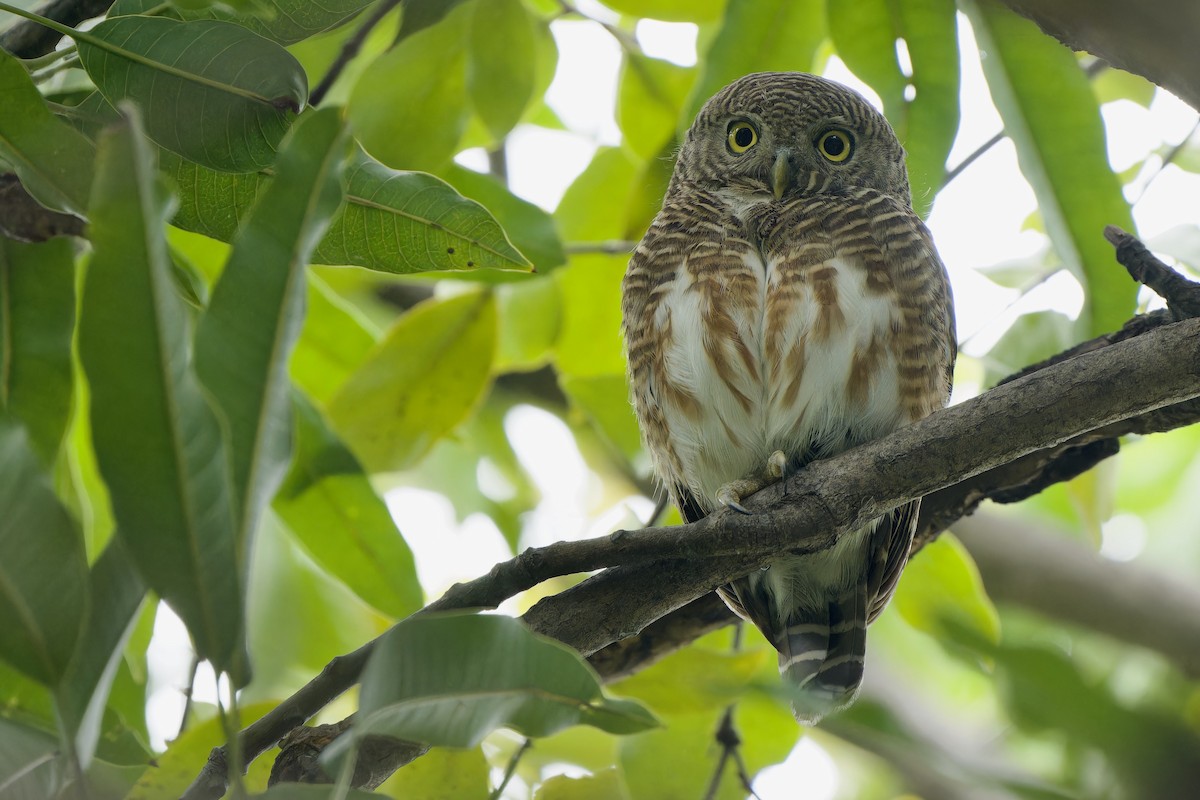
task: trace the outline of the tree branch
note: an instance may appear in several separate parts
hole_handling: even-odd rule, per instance
[[[685,526],[617,533],[601,539],[557,544],[528,551],[494,568],[488,576],[456,586],[420,613],[463,607],[493,607],[509,597],[553,576],[610,567],[579,585],[538,603],[524,617],[531,628],[589,655],[640,632],[671,633],[677,641],[690,624],[720,626],[722,618],[702,596],[782,552],[812,552],[831,545],[841,535],[915,497],[927,496],[916,548],[988,497],[1014,498],[1075,474],[1115,451],[1111,440],[1124,433],[1166,430],[1200,418],[1200,318],[1173,323],[1162,313],[1135,319],[1121,331],[1086,343],[973,399],[831,459],[812,463],[785,484],[771,486],[748,499],[753,516],[722,512]],[[372,648],[370,643],[334,661],[302,690],[245,730],[240,740],[248,762],[356,682]],[[217,748],[185,798],[219,797],[224,787],[225,754]],[[636,647],[599,656],[615,676],[638,661]]]

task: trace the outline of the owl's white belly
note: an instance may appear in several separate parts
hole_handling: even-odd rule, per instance
[[[698,399],[695,409],[664,408],[679,472],[678,479],[708,511],[719,488],[730,481],[762,473],[769,455],[779,449],[793,459],[807,454],[828,455],[896,429],[902,418],[896,355],[889,343],[901,312],[887,296],[867,289],[865,269],[851,258],[834,258],[805,270],[823,278],[820,292],[813,281],[782,275],[777,262],[764,263],[756,252],[745,254],[747,272],[755,278],[739,283],[740,291],[697,286],[682,268],[658,311],[658,326],[670,328],[663,360],[665,379]],[[714,324],[714,315],[725,318],[726,325]]]

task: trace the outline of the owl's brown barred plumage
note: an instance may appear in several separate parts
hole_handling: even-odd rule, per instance
[[[927,230],[912,210],[902,148],[885,119],[860,96],[841,85],[803,73],[760,73],[741,78],[706,103],[687,134],[661,211],[632,256],[623,284],[623,323],[635,409],[658,477],[688,520],[698,519],[722,504],[740,508],[739,499],[784,474],[915,421],[947,404],[956,349],[949,282]],[[793,685],[796,717],[807,724],[853,701],[862,679],[866,627],[885,607],[907,560],[919,500],[842,539],[827,552],[773,559],[768,568],[721,588],[729,607],[756,624],[780,652],[780,671]]]

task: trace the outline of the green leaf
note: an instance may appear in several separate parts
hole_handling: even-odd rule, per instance
[[[655,158],[664,146],[674,138],[681,110],[696,79],[696,70],[627,51],[624,56],[619,77],[616,116],[626,142],[640,158]]]
[[[256,542],[247,602],[248,640],[255,667],[255,680],[243,691],[242,702],[269,701],[274,705],[297,690],[334,658],[352,650],[386,630],[392,620],[360,602],[348,587],[312,560],[274,514],[267,514],[264,520]]]
[[[357,460],[328,427],[318,411],[305,399],[296,393],[297,446],[293,466],[274,502],[274,509],[316,563],[356,593],[363,600],[393,618],[402,618],[422,607],[423,596],[412,555],[383,500],[375,492]]]
[[[290,362],[290,374],[295,384],[314,400],[320,403],[326,402],[365,359],[379,338],[379,333],[355,306],[341,297],[313,272],[309,271],[305,319]]]
[[[825,37],[825,0],[755,0],[755,2],[728,2],[720,29],[705,54],[700,57],[701,73],[685,106],[686,113],[680,118],[681,134],[685,131],[701,107],[712,95],[731,82],[751,72],[764,71],[814,71],[814,53]]]
[[[659,714],[666,715],[690,714],[700,711],[721,710],[744,697],[755,684],[763,680],[776,681],[776,657],[773,649],[756,643],[754,648],[740,652],[720,651],[705,647],[690,647],[674,652],[649,668],[617,683],[613,688],[623,695],[642,702]]]
[[[447,299],[434,299],[419,304],[398,320],[362,367],[351,377],[329,404],[330,421],[371,472],[404,469],[416,463],[437,441],[464,420],[482,398],[489,381],[495,351],[496,315],[494,296],[490,291],[473,291]]]
[[[620,284],[626,269],[627,259],[619,256],[584,256],[575,258],[567,267],[557,271],[554,276],[559,285],[564,311],[559,339],[555,349],[556,363],[563,374],[575,376],[625,375],[625,361],[621,346],[620,319]]]
[[[467,57],[463,42],[466,37],[469,7],[451,13],[444,22],[401,40],[392,50],[375,60],[359,79],[351,95],[347,110],[349,119],[363,147],[378,160],[395,168],[436,170],[447,162],[456,151],[468,119],[466,74]]]
[[[622,739],[619,743],[619,765],[631,800],[660,800],[664,798],[703,797],[715,767],[715,736],[723,709],[711,709],[667,718],[665,727]],[[783,760],[793,747],[801,732],[791,714],[779,704],[751,694],[737,704],[734,721],[742,740],[739,750],[751,779],[763,767]],[[726,768],[715,797],[721,800],[740,800],[746,796],[735,770]]]
[[[989,351],[984,359],[986,364],[985,385],[989,386],[1023,368],[1061,352],[1073,343],[1073,323],[1068,317],[1056,311],[1043,311],[1022,315]]]
[[[597,375],[584,377],[562,374],[560,378],[560,386],[575,407],[587,417],[616,454],[630,462],[641,452],[641,438],[636,418],[629,400],[629,385],[623,375]]]
[[[340,171],[347,152],[348,136],[336,109],[321,109],[301,120],[284,144],[277,163],[276,177],[270,182],[235,239],[230,257],[197,330],[195,345],[196,370],[221,415],[226,433],[236,519],[236,550],[246,555],[260,515],[282,480],[291,457],[292,437],[290,387],[286,364],[303,323],[307,260],[341,202]]]
[[[727,4],[727,0],[605,0],[604,5],[623,14],[635,17],[651,18],[671,22],[713,22],[719,19]],[[737,1],[729,1],[728,5],[734,5]]]
[[[86,33],[73,32],[82,65],[106,99],[113,105],[126,98],[136,101],[144,110],[147,134],[158,144],[188,159],[217,170],[245,173],[273,163],[276,148],[307,98],[307,79],[300,64],[282,47],[235,24],[217,21],[184,22],[162,17],[131,16],[108,19]]]
[[[68,674],[57,694],[57,708],[66,732],[75,737],[75,750],[84,768],[88,765],[101,735],[109,692],[118,671],[125,646],[133,631],[133,625],[147,589],[120,539],[110,542],[92,567],[90,574],[90,598],[87,621]]]
[[[262,36],[284,45],[290,45],[315,35],[341,26],[370,4],[370,0],[323,0],[319,4],[306,0],[254,0],[254,4],[261,9],[260,13],[239,14],[215,4],[195,9],[172,6],[164,13],[186,20],[215,19],[234,22]],[[161,0],[117,0],[107,13],[109,17],[143,14],[162,6]]]
[[[170,205],[152,167],[152,150],[131,107],[124,122],[107,130],[100,140],[90,217],[94,251],[85,283],[80,325],[80,355],[91,389],[91,419],[97,462],[109,489],[119,532],[145,580],[185,621],[201,656],[212,660],[218,669],[232,672],[239,686],[247,678],[242,643],[241,557],[237,552],[225,455],[217,419],[207,403],[189,365],[187,313],[172,281],[164,233]]]
[[[124,800],[159,800],[170,797],[180,797],[196,776],[198,765],[203,765],[212,749],[225,743],[225,735],[219,718],[215,717],[198,724],[192,724],[178,737],[171,741],[166,751],[156,756],[152,765],[137,782]],[[251,764],[245,780],[247,789],[255,791],[265,787],[271,764],[271,758],[259,758]],[[276,701],[239,705],[239,716],[243,725],[250,724],[275,707]]]
[[[361,266],[384,272],[404,274],[434,270],[464,270],[480,268],[529,269],[529,262],[509,241],[498,222],[478,203],[468,200],[439,178],[424,173],[394,171],[360,152],[353,157],[344,177],[345,203],[312,256],[312,263]],[[174,180],[183,201],[172,222],[178,227],[229,242],[268,178],[262,173],[234,175],[215,172],[165,152],[160,155],[160,167]]]
[[[419,759],[405,766],[378,788],[378,793],[402,800],[409,798],[424,800],[477,800],[488,796],[489,788],[488,782],[489,766],[481,748],[465,750],[442,748],[434,748]]]
[[[553,217],[536,205],[514,195],[499,181],[490,175],[479,173],[451,163],[439,174],[466,198],[476,201],[491,213],[512,238],[512,245],[529,259],[539,272],[546,273],[566,262],[566,256]]]
[[[620,148],[600,147],[596,152],[591,162],[567,189],[554,215],[565,242],[588,242],[622,238],[625,234],[628,211],[625,201],[633,193],[640,166],[627,152]],[[597,197],[607,198],[605,203],[596,204]]]
[[[945,163],[957,131],[959,116],[959,63],[956,10],[953,0],[912,0],[902,3],[891,3],[886,0],[865,0],[854,3],[827,2],[829,30],[838,54],[852,70],[881,96],[885,113],[906,150],[908,171],[916,210],[926,216],[945,177]],[[896,52],[896,40],[904,40],[911,62],[911,76],[903,71]],[[906,94],[910,89],[915,92],[910,100]]]
[[[530,736],[544,736],[571,725],[585,724],[617,734],[645,730],[657,724],[653,716],[638,703],[604,697],[597,675],[576,652],[558,642],[535,635],[518,620],[500,615],[449,614],[416,616],[397,625],[377,645],[364,672],[354,735],[384,734],[439,746],[474,747],[490,732],[503,725]]]
[[[964,546],[950,532],[945,532],[912,558],[904,572],[896,593],[894,602],[898,612],[910,625],[941,640],[951,639],[951,627],[959,630],[966,629],[982,640],[997,643],[1000,636],[1000,621],[996,610],[987,594],[974,561]]]
[[[1104,104],[1118,100],[1129,100],[1145,108],[1149,107],[1154,98],[1156,90],[1155,85],[1144,77],[1111,66],[1103,70],[1090,81],[1092,89],[1099,103]]]
[[[24,429],[9,416],[0,414],[0,510],[0,620],[0,656],[32,678],[48,686],[58,686],[66,673],[86,612],[88,577],[83,543],[76,526],[59,501]]]
[[[629,797],[622,784],[619,771],[615,768],[603,770],[594,774],[576,778],[560,775],[554,776],[542,783],[534,795],[534,800],[625,800]]]
[[[0,717],[0,796],[14,800],[38,800],[55,797],[63,777],[63,765],[56,757],[60,746],[55,738],[42,731]]]
[[[0,237],[0,408],[19,419],[26,427],[38,454],[47,466],[55,462],[72,411],[73,383],[71,343],[75,322],[75,274],[73,249],[70,240],[57,239],[38,244],[23,244]]]
[[[94,149],[89,141],[51,113],[21,62],[0,47],[0,106],[6,110],[0,116],[0,157],[9,162],[30,194],[42,204],[53,209],[81,214],[86,207],[93,167]]]
[[[561,328],[562,306],[557,282],[548,278],[539,278],[498,286],[496,292],[499,323],[495,370],[499,372],[532,370],[543,366],[548,360]]]
[[[465,0],[407,0],[403,5],[401,25],[396,37],[397,43],[418,32],[438,23]]]
[[[502,228],[484,207],[459,195],[453,188],[437,177],[423,173],[394,171],[364,156],[352,162],[346,176],[346,205],[313,255],[315,263],[339,265],[354,264],[382,271],[403,274],[434,270],[466,270],[484,268],[529,270],[530,262],[508,241]]]
[[[466,83],[473,107],[497,142],[504,138],[520,119],[533,94],[538,51],[536,46],[534,20],[520,0],[474,0],[469,24],[467,48]]]
[[[1016,147],[1021,170],[1032,185],[1049,234],[1059,256],[1084,287],[1085,303],[1078,325],[1087,337],[1118,329],[1135,310],[1136,287],[1120,270],[1112,268],[1112,248],[1103,237],[1104,226],[1112,224],[1133,232],[1133,221],[1119,184],[1108,163],[1104,127],[1095,96],[1071,52],[1038,29],[1033,23],[993,4],[967,2],[964,6],[981,49],[989,54],[982,62],[993,100]]]

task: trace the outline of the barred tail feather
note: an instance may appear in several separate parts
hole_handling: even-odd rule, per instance
[[[799,722],[811,726],[828,714],[846,707],[857,697],[863,679],[868,605],[865,582],[847,595],[820,609],[800,609],[780,635],[778,644],[780,672],[793,687],[793,712]]]

